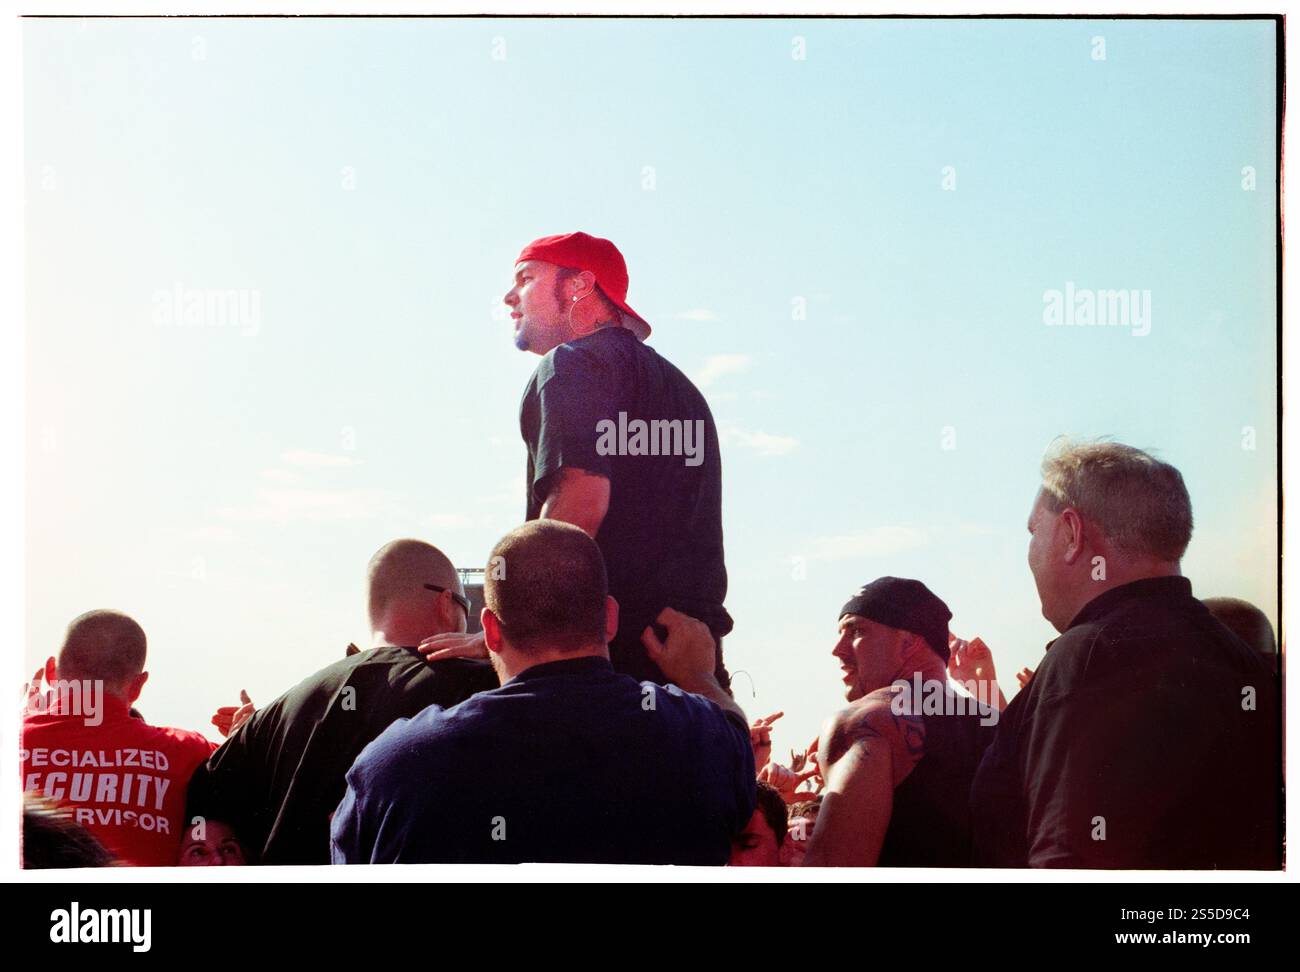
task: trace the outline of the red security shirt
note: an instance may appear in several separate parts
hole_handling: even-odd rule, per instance
[[[196,731],[152,726],[131,716],[126,702],[104,693],[100,711],[94,719],[51,711],[26,714],[20,753],[23,789],[61,804],[123,864],[142,866],[171,866],[177,863],[183,828],[187,785],[195,770],[217,747]]]

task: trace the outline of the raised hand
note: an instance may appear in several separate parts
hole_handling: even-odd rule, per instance
[[[700,695],[737,717],[743,725],[749,725],[749,720],[732,696],[720,686],[714,674],[716,659],[716,647],[713,633],[702,621],[665,606],[654,620],[666,629],[667,638],[661,642],[652,626],[646,626],[641,635],[641,641],[650,659],[657,665],[668,680],[686,692]]]
[[[819,771],[815,763],[801,771],[796,771],[777,763],[768,763],[758,772],[757,779],[762,782],[766,782],[776,788],[786,803],[793,803],[806,798],[811,794],[800,794],[797,789],[803,782],[817,776]]]
[[[228,737],[238,730],[255,712],[255,706],[245,690],[241,689],[239,706],[227,706],[219,708],[213,716],[211,721],[222,735]]]
[[[46,707],[46,697],[41,688],[43,677],[45,673],[45,666],[38,668],[30,681],[23,686],[25,701],[24,705],[26,711],[43,711]]]
[[[714,638],[709,628],[701,621],[666,606],[655,620],[667,630],[667,641],[660,641],[652,627],[647,626],[642,633],[641,640],[650,658],[671,682],[688,691],[695,691],[702,682],[714,681],[713,674],[716,662]]]
[[[996,681],[996,671],[991,651],[979,637],[966,641],[950,634],[949,639],[950,654],[948,668],[950,675],[958,682],[977,681]]]
[[[769,762],[772,747],[771,740],[771,734],[772,724],[784,715],[782,711],[753,721],[750,725],[750,735],[751,743],[754,753],[755,766],[761,768]]]
[[[987,703],[999,711],[1006,707],[1006,699],[998,683],[992,653],[979,636],[967,642],[950,633],[949,638],[950,653],[948,670],[952,679],[969,689],[973,687],[973,693],[978,700]]]

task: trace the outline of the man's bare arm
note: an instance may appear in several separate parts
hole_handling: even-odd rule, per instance
[[[818,757],[825,781],[822,807],[804,862],[804,866],[872,866],[877,862],[892,813],[892,790],[905,779],[924,754],[924,722],[920,715],[911,713],[910,701],[900,697],[895,687],[875,691],[832,717],[822,731]]]
[[[890,748],[878,734],[868,732],[848,747],[826,772],[826,780],[821,807],[802,866],[874,866],[877,862],[892,813],[893,786]]]
[[[551,488],[543,505],[540,517],[560,520],[577,526],[594,539],[608,511],[610,498],[610,481],[606,477],[580,469],[566,467],[560,470],[557,481]]]

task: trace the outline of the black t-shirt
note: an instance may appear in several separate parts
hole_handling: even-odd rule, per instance
[[[984,756],[971,791],[976,864],[984,866],[1147,869],[1274,868],[1280,865],[1279,701],[1268,664],[1224,627],[1192,596],[1190,583],[1183,577],[1160,577],[1124,584],[1093,599],[1050,648],[1032,679],[1003,712],[995,739]]]
[[[496,688],[500,684],[489,663],[457,659],[428,664],[414,648],[381,647],[344,658],[313,675],[255,713],[192,777],[188,792],[187,821],[197,815],[231,824],[240,840],[264,864],[329,864],[329,819],[345,792],[345,775],[359,753],[396,719],[414,716],[430,705],[452,706],[480,691]]]
[[[965,697],[957,697],[950,714],[923,714],[925,729],[924,754],[910,774],[895,790],[891,817],[878,861],[878,866],[919,867],[958,867],[970,864],[971,853],[970,788],[981,759],[996,732],[995,719],[987,707],[976,708],[976,702]]]
[[[723,606],[727,587],[721,520],[721,462],[716,428],[705,398],[684,374],[623,327],[609,327],[557,347],[544,356],[527,386],[521,404],[521,431],[528,448],[526,518],[536,519],[561,469],[574,467],[610,479],[610,506],[596,537],[604,558],[611,592],[621,607],[618,643],[639,645],[640,633],[666,605],[701,619],[720,637],[731,630],[732,620]]]

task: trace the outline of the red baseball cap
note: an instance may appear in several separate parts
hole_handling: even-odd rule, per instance
[[[538,260],[569,269],[588,271],[594,274],[597,284],[606,297],[628,315],[626,325],[643,342],[651,332],[651,326],[627,304],[626,297],[629,279],[625,261],[620,251],[611,241],[582,232],[541,237],[523,248],[516,261]]]

